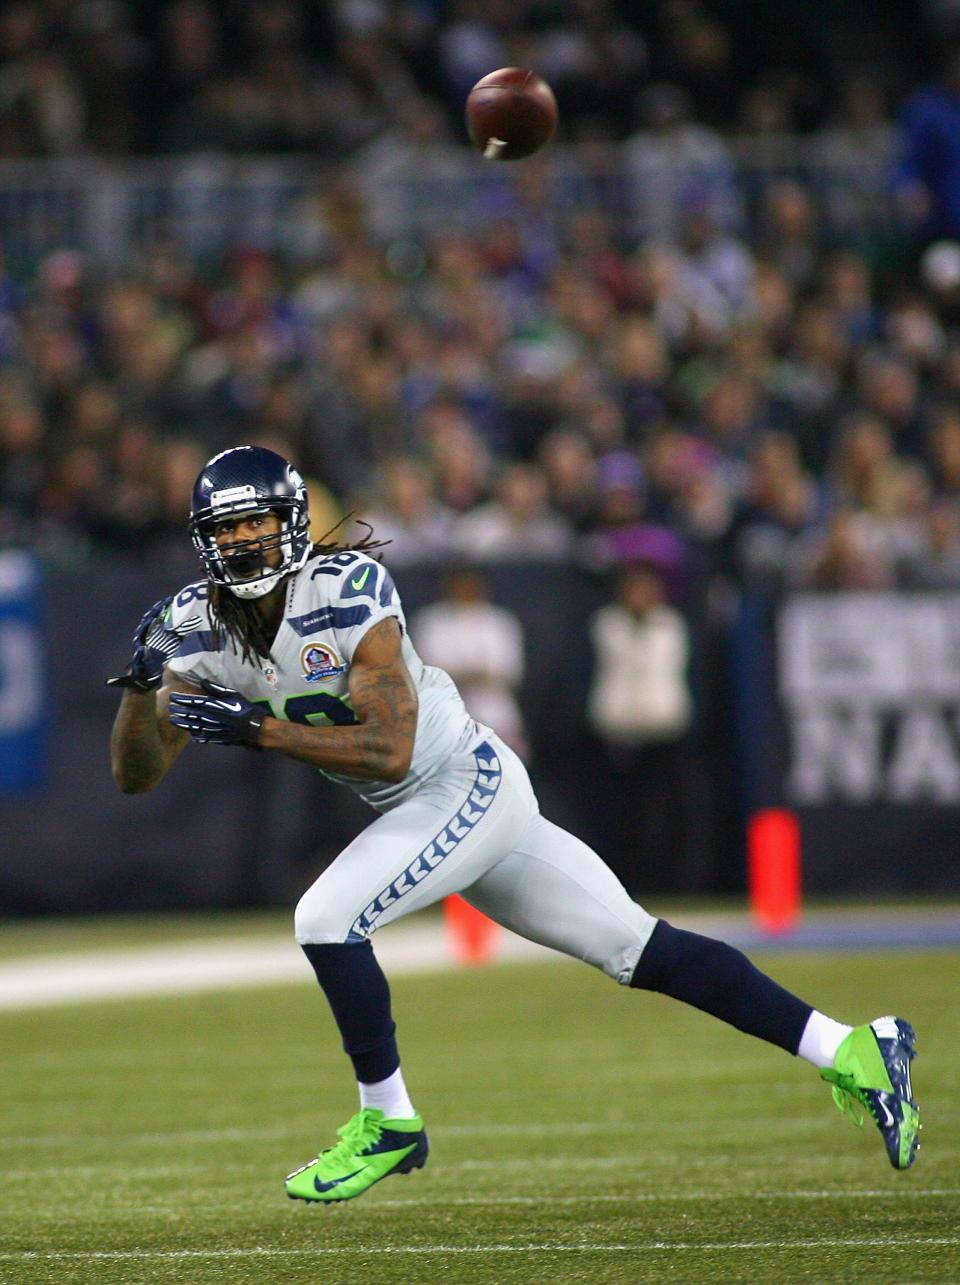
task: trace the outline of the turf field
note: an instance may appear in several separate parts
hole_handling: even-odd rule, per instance
[[[757,959],[781,980],[834,1015],[856,1020],[895,1010],[913,1019],[920,1037],[914,1084],[925,1115],[924,1145],[914,1171],[895,1174],[872,1124],[858,1131],[836,1114],[827,1089],[808,1066],[663,998],[624,991],[588,968],[573,963],[506,965],[395,979],[393,988],[407,1078],[430,1131],[433,1154],[424,1172],[382,1183],[362,1199],[329,1210],[289,1202],[281,1186],[284,1173],[309,1159],[355,1109],[354,1091],[330,1020],[311,984],[0,1014],[0,1282],[210,1282],[435,1282],[842,1281],[947,1281],[960,1279],[959,954],[771,954]]]

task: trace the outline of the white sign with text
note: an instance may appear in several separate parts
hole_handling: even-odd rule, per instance
[[[789,798],[794,804],[960,803],[960,595],[851,594],[801,595],[787,601],[778,618],[778,682],[790,736],[790,758],[786,785]]]

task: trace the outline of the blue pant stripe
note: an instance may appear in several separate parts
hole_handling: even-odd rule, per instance
[[[385,910],[417,886],[444,862],[480,820],[497,794],[502,778],[501,766],[493,748],[485,741],[473,751],[477,765],[477,776],[459,810],[395,879],[377,894],[357,918],[351,928],[351,934],[366,938],[375,928],[377,921]]]

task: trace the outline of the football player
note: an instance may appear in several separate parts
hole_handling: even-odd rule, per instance
[[[313,1202],[348,1201],[386,1176],[424,1166],[428,1136],[403,1080],[388,987],[370,943],[377,928],[456,892],[511,931],[595,965],[623,986],[668,994],[809,1061],[832,1086],[838,1107],[866,1111],[877,1124],[894,1168],[910,1167],[918,1145],[919,1115],[909,1079],[915,1036],[907,1021],[889,1016],[851,1028],[823,1015],[764,975],[733,947],[656,919],[631,899],[610,870],[588,846],[541,815],[523,763],[492,731],[471,719],[447,673],[423,664],[408,638],[400,598],[371,538],[355,546],[311,543],[305,485],[293,466],[269,450],[246,446],[224,451],[206,464],[195,484],[188,527],[206,576],[151,607],[137,627],[129,671],[114,682],[124,689],[111,741],[113,774],[120,789],[131,794],[155,788],[190,741],[203,746],[243,746],[299,760],[356,790],[379,813],[304,894],[295,911],[295,934],[332,1008],[359,1086],[359,1111],[338,1131],[340,1140],[285,1179],[289,1196]]]

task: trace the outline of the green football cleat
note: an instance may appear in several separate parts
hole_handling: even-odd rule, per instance
[[[833,1085],[833,1098],[841,1114],[848,1112],[858,1126],[862,1126],[864,1108],[879,1127],[891,1163],[895,1169],[908,1169],[912,1164],[919,1146],[920,1117],[919,1108],[912,1095],[910,1063],[915,1055],[915,1036],[912,1026],[904,1020],[890,1016],[879,1018],[869,1024],[855,1027],[841,1044],[836,1054],[833,1067],[820,1069],[821,1077]]]
[[[285,1183],[289,1198],[328,1203],[351,1199],[362,1194],[375,1183],[391,1174],[406,1173],[424,1166],[428,1153],[428,1142],[421,1118],[417,1116],[410,1119],[386,1119],[382,1110],[365,1108],[352,1117],[337,1133],[341,1140],[309,1163],[288,1176]]]

